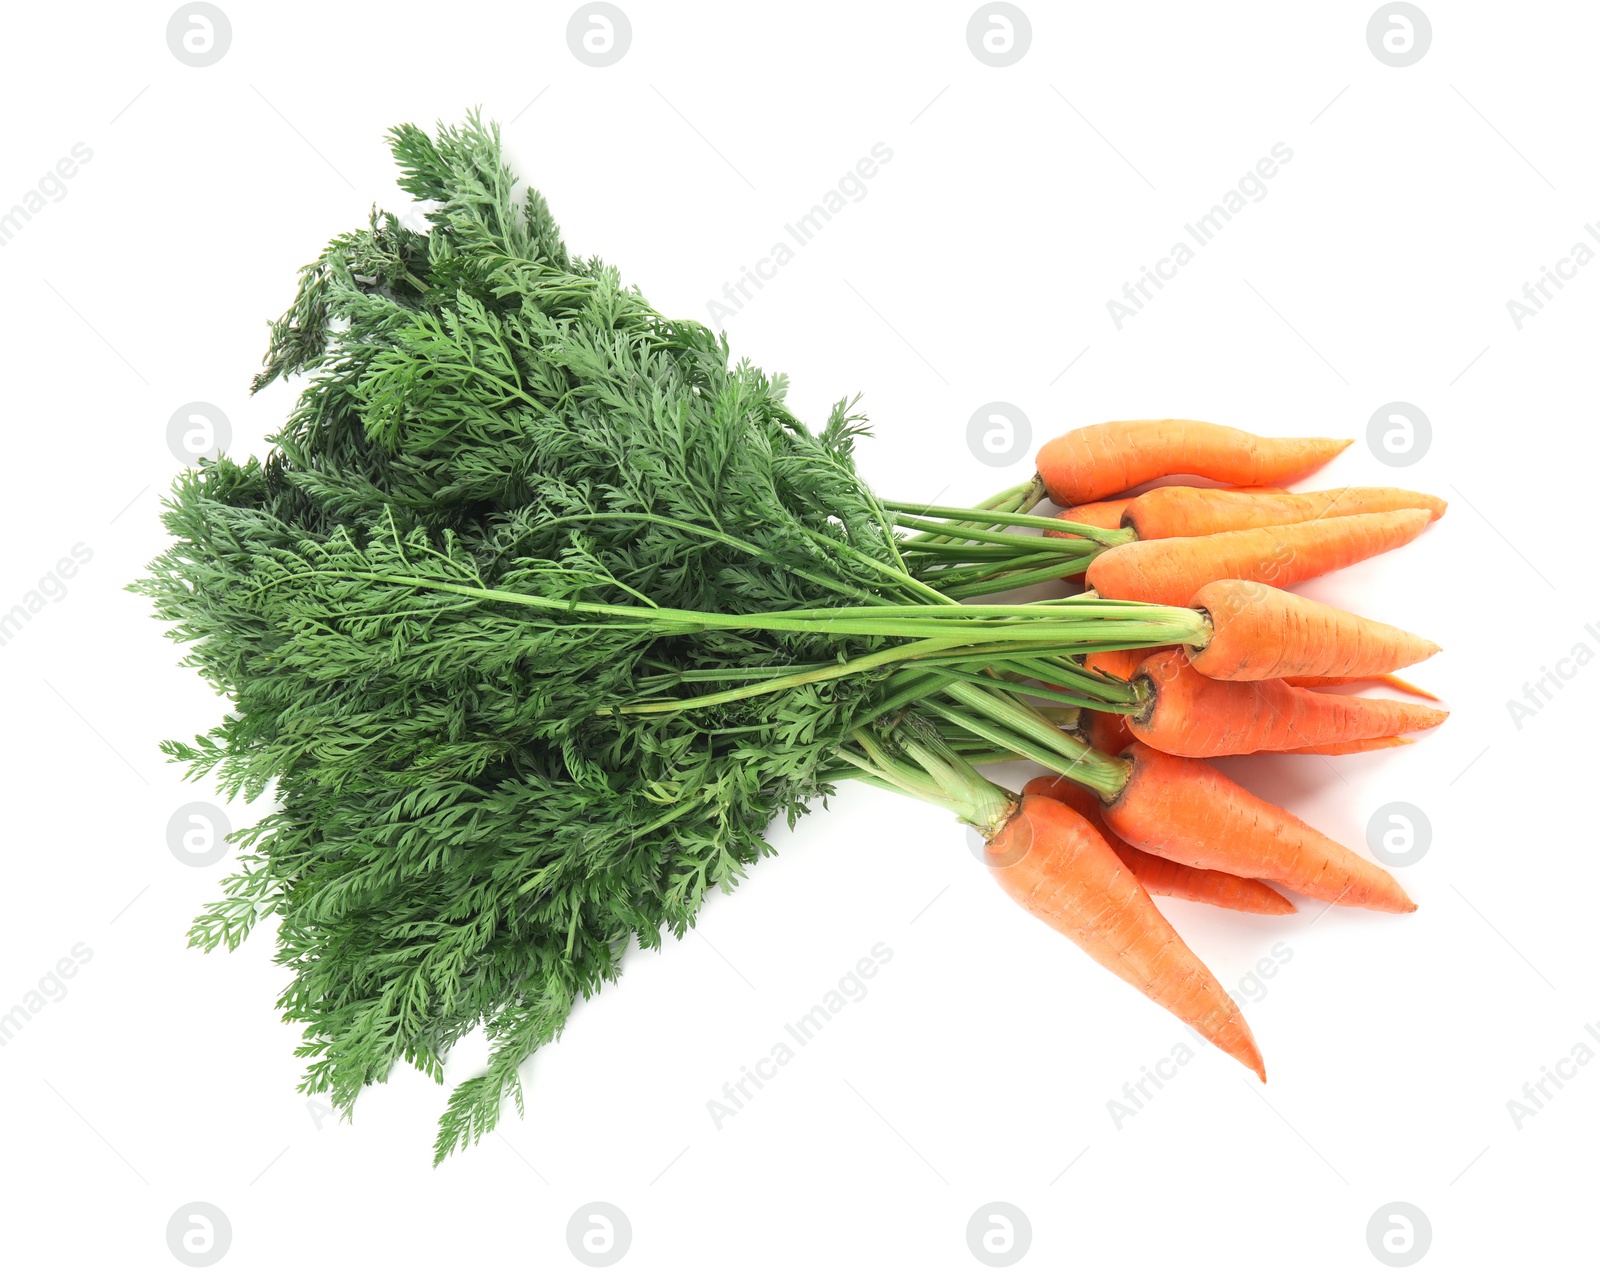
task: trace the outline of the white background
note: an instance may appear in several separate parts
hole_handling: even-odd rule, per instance
[[[0,652],[6,802],[0,1012],[20,1002],[80,942],[93,957],[0,1051],[6,1243],[12,1265],[170,1266],[167,1220],[195,1200],[220,1207],[233,1229],[225,1266],[470,1263],[573,1265],[564,1230],[580,1204],[604,1199],[631,1220],[630,1266],[976,1266],[964,1230],[979,1205],[1003,1199],[1030,1217],[1029,1265],[1369,1266],[1368,1218],[1394,1200],[1427,1214],[1433,1265],[1570,1264],[1592,1259],[1596,1063],[1518,1127],[1506,1104],[1600,1024],[1593,942],[1592,726],[1600,669],[1584,668],[1519,729],[1506,704],[1580,642],[1600,651],[1593,562],[1594,356],[1600,265],[1586,267],[1518,331],[1505,305],[1600,220],[1593,6],[1428,4],[1432,47],[1410,68],[1384,66],[1366,45],[1370,5],[1026,5],[1032,46],[1011,68],[984,66],[965,43],[971,4],[627,4],[633,44],[618,64],[595,70],[568,51],[568,5],[226,3],[233,43],[217,64],[196,70],[168,52],[164,4],[33,5],[9,11],[0,65],[0,209],[21,197],[80,141],[94,156],[0,252],[6,486],[0,610],[21,601],[77,542],[94,557]],[[1270,432],[1362,437],[1380,404],[1407,400],[1432,420],[1432,447],[1413,467],[1385,467],[1361,440],[1316,483],[1403,483],[1447,496],[1451,513],[1412,547],[1303,589],[1438,639],[1447,651],[1416,672],[1455,712],[1439,734],[1382,756],[1229,762],[1229,772],[1360,851],[1374,810],[1399,799],[1426,813],[1433,845],[1401,878],[1421,909],[1405,918],[1305,904],[1289,919],[1162,905],[1223,982],[1243,992],[1272,1082],[1206,1051],[1119,1128],[1106,1104],[1188,1034],[1001,896],[945,813],[852,786],[817,811],[682,943],[642,955],[528,1068],[528,1116],[435,1171],[428,1150],[445,1093],[408,1069],[365,1094],[350,1125],[296,1094],[295,1033],[276,1019],[269,930],[229,957],[185,950],[186,925],[230,868],[186,866],[166,846],[173,810],[211,791],[183,784],[155,744],[209,727],[222,709],[124,586],[161,547],[157,499],[179,465],[165,443],[169,416],[196,399],[221,408],[242,456],[283,419],[288,390],[244,391],[298,268],[377,203],[402,209],[381,135],[394,122],[456,120],[475,102],[500,121],[519,171],[545,191],[574,249],[606,255],[666,313],[693,317],[879,141],[894,157],[847,208],[726,325],[737,353],[789,374],[802,416],[861,389],[878,434],[860,458],[889,497],[968,500],[1027,476],[1027,455],[991,470],[968,454],[966,420],[982,402],[1014,402],[1036,437],[1105,418],[1182,414]],[[869,989],[733,1118],[714,1128],[706,1103],[881,941],[894,952]],[[1280,141],[1294,158],[1199,257],[1119,332],[1105,305]],[[1279,940],[1293,956],[1265,985],[1240,984]],[[449,1076],[471,1075],[483,1051],[464,1045]]]

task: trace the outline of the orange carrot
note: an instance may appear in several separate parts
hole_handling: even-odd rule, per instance
[[[1055,514],[1058,519],[1105,529],[1116,529],[1123,526],[1125,511],[1140,499],[1130,496],[1068,507]],[[1221,492],[1258,495],[1287,495],[1287,491],[1273,487],[1226,487],[1221,490],[1194,490],[1190,487],[1171,486],[1162,488],[1203,493]],[[1078,536],[1064,532],[1045,530],[1044,537],[1073,537]],[[1308,516],[1300,519],[1312,519]]]
[[[1138,541],[1117,546],[1094,559],[1087,571],[1087,584],[1103,597],[1185,606],[1204,585],[1222,579],[1241,579],[1287,586],[1401,546],[1418,536],[1431,518],[1426,510],[1408,509],[1286,525],[1230,531],[1207,536]]]
[[[1066,805],[1048,798],[1025,794],[1018,809],[988,842],[984,858],[1000,887],[1021,906],[1072,940],[1098,961],[1266,1080],[1260,1053],[1239,1008],[1163,916],[1133,874],[1087,820]]]
[[[1434,496],[1393,488],[1347,487],[1303,493],[1260,493],[1170,486],[1150,491],[1127,502],[1120,524],[1135,529],[1140,540],[1206,535],[1220,532],[1411,508],[1429,511],[1434,521],[1444,514],[1447,504]]]
[[[1064,803],[1086,819],[1102,836],[1150,894],[1175,897],[1239,911],[1278,915],[1296,912],[1294,904],[1283,895],[1255,879],[1241,878],[1214,870],[1192,868],[1143,851],[1122,841],[1104,822],[1098,797],[1087,789],[1059,776],[1040,776],[1025,784],[1023,794],[1039,794]]]
[[[1361,753],[1387,748],[1392,748],[1412,744],[1412,738],[1400,736],[1370,738],[1362,740],[1307,746],[1276,752],[1287,754],[1334,756]]]
[[[1262,438],[1230,427],[1180,418],[1109,422],[1076,429],[1045,443],[1036,456],[1036,468],[1054,504],[1065,507],[1094,502],[1166,475],[1192,474],[1238,486],[1275,485],[1293,480],[1323,465],[1349,445],[1351,441],[1320,438]]]
[[[1140,663],[1156,649],[1141,648],[1093,652],[1084,657],[1085,666],[1092,671],[1130,682]]]
[[[1433,701],[1441,700],[1437,695],[1393,674],[1373,674],[1369,675],[1311,675],[1286,677],[1283,681],[1297,687],[1319,689],[1330,687],[1339,687],[1370,683],[1383,685],[1394,690]]]
[[[1130,497],[1084,504],[1067,508],[1057,513],[1056,519],[1110,530],[1119,528],[1124,510],[1134,500]],[[1045,530],[1043,536],[1061,538],[1078,536],[1061,531]]]
[[[1190,662],[1200,673],[1219,679],[1254,680],[1305,676],[1370,677],[1411,665],[1440,651],[1438,645],[1411,634],[1272,587],[1246,581],[1215,581],[1191,593],[1189,603],[1208,614],[1214,631],[1202,649],[1189,649]]]
[[[1302,748],[1389,737],[1439,726],[1448,713],[1420,704],[1323,693],[1290,686],[1276,680],[1240,682],[1212,679],[1191,667],[1184,651],[1172,650],[1144,659],[1135,680],[1149,696],[1141,713],[1127,716],[1129,730],[1143,743],[1169,754],[1200,758]]]
[[[1092,746],[1103,753],[1116,756],[1136,738],[1127,725],[1127,716],[1121,713],[1098,711],[1085,711],[1087,739]]]
[[[1127,783],[1103,811],[1105,822],[1129,844],[1180,863],[1276,882],[1293,891],[1330,902],[1392,912],[1411,912],[1416,907],[1393,877],[1378,866],[1358,856],[1288,812],[1253,795],[1201,760],[1168,755],[1136,741],[1122,756],[1132,766]]]
[[[1101,752],[1112,755],[1119,754],[1134,738],[1127,726],[1125,715],[1113,712],[1086,711],[1085,728],[1090,743]],[[1084,661],[1088,669],[1128,682],[1132,679],[1140,663],[1154,649],[1127,649],[1092,653],[1085,656]]]

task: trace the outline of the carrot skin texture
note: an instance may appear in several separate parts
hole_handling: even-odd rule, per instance
[[[1120,528],[1124,511],[1133,498],[1120,498],[1068,507],[1056,514],[1056,519],[1103,529],[1112,530]],[[1044,537],[1065,538],[1078,536],[1063,531],[1045,530]]]
[[[1120,524],[1135,529],[1140,540],[1206,535],[1242,529],[1315,521],[1321,519],[1406,509],[1429,510],[1434,521],[1444,514],[1447,504],[1434,496],[1388,487],[1347,487],[1301,493],[1194,489],[1173,486],[1155,489],[1128,501]]]
[[[1321,693],[1275,681],[1237,682],[1210,678],[1189,666],[1185,652],[1173,650],[1144,659],[1137,676],[1151,696],[1141,714],[1127,716],[1129,729],[1137,739],[1168,754],[1199,758],[1325,746],[1393,736],[1436,727],[1448,717],[1445,711],[1415,703]]]
[[[1128,496],[1065,508],[1056,514],[1056,519],[1111,530],[1124,527],[1126,510],[1144,496]],[[1225,490],[1196,492],[1222,492],[1243,494],[1286,495],[1288,491],[1272,487],[1230,487]],[[1075,537],[1075,535],[1057,531],[1045,530],[1044,537]],[[1191,487],[1165,487],[1176,490],[1187,489]]]
[[[1119,755],[1123,749],[1136,738],[1128,726],[1126,714],[1096,711],[1087,711],[1087,734],[1090,744],[1102,753],[1114,756]]]
[[[1105,839],[1150,894],[1169,896],[1239,911],[1283,916],[1297,911],[1290,900],[1262,882],[1214,870],[1192,868],[1143,851],[1124,842],[1105,824],[1099,799],[1093,792],[1063,777],[1048,775],[1035,778],[1024,786],[1024,793],[1056,798],[1084,817]]]
[[[1238,486],[1280,485],[1322,466],[1351,443],[1327,438],[1265,438],[1225,426],[1192,420],[1161,419],[1107,422],[1076,429],[1047,442],[1036,455],[1036,468],[1054,504],[1064,507],[1095,502],[1161,477],[1183,474],[1196,475]]]
[[[1318,689],[1370,683],[1380,684],[1393,690],[1431,701],[1440,701],[1439,696],[1392,673],[1363,675],[1309,675],[1284,677],[1284,681],[1296,687]]]
[[[1115,755],[1135,738],[1128,729],[1125,716],[1116,712],[1088,711],[1086,729],[1091,744],[1103,753]],[[1133,677],[1143,659],[1156,649],[1127,649],[1098,652],[1086,655],[1084,662],[1088,669],[1129,682]]]
[[[1412,738],[1403,736],[1389,736],[1372,738],[1361,740],[1301,747],[1277,752],[1286,754],[1336,756],[1368,752],[1376,750],[1404,746],[1412,743]]]
[[[1142,661],[1158,649],[1137,648],[1093,652],[1084,657],[1084,665],[1092,671],[1130,682]]]
[[[1243,680],[1306,677],[1369,678],[1417,663],[1439,651],[1439,645],[1410,633],[1276,588],[1241,580],[1219,580],[1196,590],[1187,602],[1209,614],[1214,632],[1203,649],[1189,649],[1190,662],[1196,670],[1213,678]]]
[[[1177,862],[1275,882],[1292,891],[1332,903],[1400,913],[1413,911],[1416,907],[1394,878],[1378,866],[1358,856],[1283,809],[1253,795],[1202,760],[1170,756],[1136,741],[1122,756],[1133,764],[1129,782],[1103,812],[1106,823],[1129,844]]]
[[[1066,936],[1104,966],[1205,1036],[1208,1040],[1266,1080],[1258,1046],[1237,1005],[1166,920],[1130,870],[1086,819],[1058,800],[1025,794],[1017,811],[985,846],[985,860],[998,884],[1019,905]]]
[[[1117,546],[1094,558],[1087,571],[1087,584],[1103,597],[1183,606],[1189,604],[1195,593],[1211,582],[1229,579],[1267,582],[1282,587],[1355,563],[1408,543],[1418,536],[1429,521],[1428,511],[1408,510],[1324,519],[1305,523],[1230,531],[1203,537],[1187,537],[1137,541]]]

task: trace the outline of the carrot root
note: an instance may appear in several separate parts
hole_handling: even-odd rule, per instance
[[[1136,741],[1123,755],[1133,766],[1124,790],[1104,808],[1104,821],[1129,844],[1180,863],[1276,882],[1293,891],[1332,903],[1393,912],[1411,912],[1416,907],[1395,879],[1382,868],[1358,856],[1283,809],[1253,795],[1201,760],[1168,755]]]
[[[1413,664],[1439,652],[1439,645],[1415,635],[1276,588],[1242,580],[1216,580],[1194,591],[1188,602],[1209,615],[1214,631],[1203,648],[1189,650],[1191,665],[1203,674],[1218,679],[1259,680],[1291,677],[1330,676],[1345,680],[1368,678]]]
[[[1364,740],[1340,742],[1300,747],[1277,752],[1288,754],[1335,756],[1369,752],[1376,750],[1404,746],[1413,743],[1413,738],[1403,736],[1372,737]]]
[[[1316,689],[1372,683],[1427,700],[1436,702],[1441,699],[1435,694],[1396,675],[1387,673],[1367,675],[1322,675],[1286,676],[1283,681],[1297,687]]]
[[[1345,449],[1351,441],[1325,438],[1266,438],[1221,425],[1192,420],[1160,419],[1108,422],[1075,429],[1044,444],[1036,457],[1036,468],[1053,502],[1062,507],[1091,503],[1164,476],[1191,474],[1237,486],[1280,485],[1311,472]]]
[[[1108,530],[1120,529],[1124,509],[1132,502],[1133,498],[1121,498],[1069,507],[1057,513],[1056,519]],[[1064,538],[1078,536],[1064,531],[1045,530],[1043,536]]]
[[[1363,560],[1413,541],[1430,521],[1428,511],[1406,510],[1325,519],[1305,523],[1229,531],[1204,537],[1169,538],[1120,544],[1094,559],[1087,571],[1087,582],[1101,597],[1179,605],[1187,605],[1201,588],[1214,581],[1232,579],[1287,586]]]
[[[1144,659],[1136,679],[1148,696],[1144,711],[1127,717],[1129,730],[1143,743],[1169,754],[1198,758],[1320,747],[1390,737],[1436,727],[1447,718],[1447,712],[1416,703],[1320,693],[1274,680],[1245,682],[1212,679],[1192,668],[1184,651],[1171,650]]]
[[[1265,1079],[1262,1057],[1240,1009],[1159,911],[1127,865],[1086,819],[1058,800],[1025,794],[1017,811],[989,841],[984,853],[992,875],[1011,899],[1086,950],[1094,959],[1195,1029],[1222,1050]]]
[[[1444,514],[1447,504],[1434,496],[1401,489],[1382,487],[1347,487],[1303,493],[1202,489],[1173,486],[1153,490],[1127,501],[1120,524],[1135,529],[1140,540],[1207,535],[1222,532],[1405,509],[1427,510],[1434,521]]]
[[[1194,868],[1152,854],[1127,844],[1105,824],[1098,796],[1081,786],[1059,776],[1040,776],[1025,785],[1024,794],[1039,794],[1065,803],[1091,823],[1130,869],[1149,894],[1168,896],[1234,910],[1269,915],[1287,915],[1297,910],[1287,897],[1256,879],[1238,877],[1221,871]]]

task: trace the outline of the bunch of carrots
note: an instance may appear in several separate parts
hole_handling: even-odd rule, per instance
[[[1205,761],[1216,756],[1264,753],[1340,755],[1405,744],[1409,734],[1439,726],[1447,712],[1426,704],[1328,693],[1325,688],[1374,683],[1435,701],[1394,674],[1432,655],[1439,646],[1405,631],[1296,595],[1286,587],[1409,543],[1446,509],[1437,497],[1392,488],[1340,488],[1293,494],[1281,488],[1325,464],[1350,442],[1317,438],[1272,439],[1194,420],[1110,422],[1074,430],[1044,445],[1037,456],[1037,484],[1061,510],[1057,535],[1098,534],[1085,579],[1094,597],[1189,607],[1203,618],[1203,639],[1179,646],[1090,653],[1082,659],[1088,672],[1127,686],[1127,707],[1079,713],[1070,732],[1075,745],[1028,752],[1055,769],[994,808],[985,823],[987,865],[1007,895],[1266,1080],[1261,1054],[1238,1007],[1151,900],[1151,895],[1175,896],[1251,913],[1286,914],[1295,907],[1276,887],[1329,903],[1404,914],[1417,907],[1391,875],[1290,813],[1248,792]],[[1179,475],[1226,483],[1226,489],[1165,485],[1134,495],[1128,490]]]
[[[624,949],[685,934],[712,889],[728,889],[770,848],[763,831],[852,777],[947,808],[982,833],[991,871],[1007,894],[1265,1079],[1262,1059],[1240,1010],[1152,902],[1154,893],[1271,915],[1294,911],[1284,892],[1397,913],[1415,906],[1390,874],[1212,768],[1215,756],[1256,753],[1340,755],[1398,745],[1446,717],[1395,674],[1438,651],[1428,640],[1293,594],[1296,583],[1409,543],[1445,511],[1441,500],[1399,489],[1286,490],[1349,442],[1267,438],[1187,420],[1107,423],[1072,431],[1041,448],[1033,478],[966,509],[882,500],[858,475],[852,453],[866,421],[843,399],[814,431],[789,410],[784,379],[732,358],[725,337],[658,312],[607,263],[569,251],[545,200],[504,162],[498,132],[474,114],[462,126],[390,131],[402,188],[428,206],[404,220],[376,210],[302,269],[254,386],[301,379],[298,401],[265,458],[206,460],[176,481],[164,518],[173,540],[136,586],[230,708],[214,729],[162,748],[229,795],[273,793],[278,807],[241,835],[241,866],[190,931],[198,948],[235,947],[270,916],[291,981],[279,1005],[304,1031],[305,1091],[345,1110],[403,1060],[440,1080],[452,1045],[481,1025],[491,1042],[487,1069],[456,1084],[440,1123],[435,1160],[492,1130],[527,1058],[561,1033],[573,1005],[619,975]],[[1046,769],[1018,793],[978,769],[1021,757]],[[1022,603],[1004,597],[1081,574],[1087,590]],[[1400,694],[1378,701],[1325,690],[1371,681]]]

